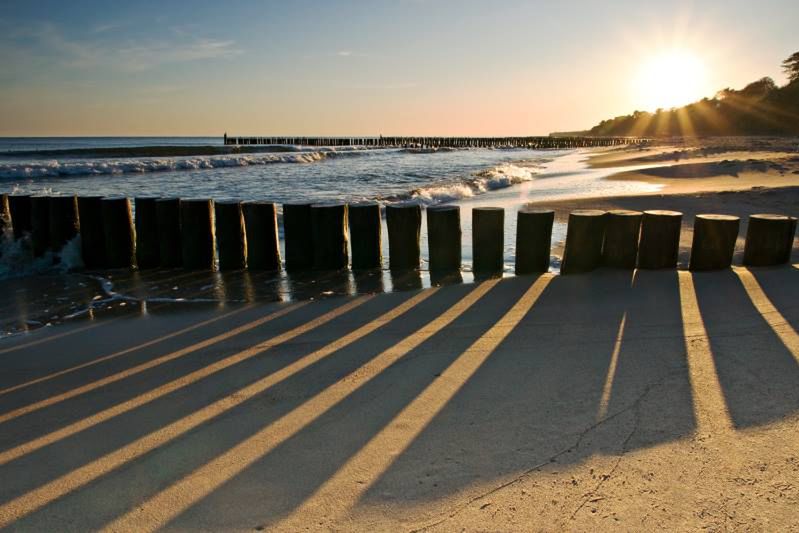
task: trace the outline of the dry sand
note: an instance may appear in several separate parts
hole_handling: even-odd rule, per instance
[[[566,223],[570,211],[580,209],[630,209],[635,210],[666,209],[684,212],[680,259],[681,266],[687,266],[693,231],[694,215],[706,213],[729,214],[741,217],[741,226],[734,263],[739,264],[742,256],[748,216],[757,213],[772,213],[799,216],[799,141],[724,139],[682,147],[667,144],[636,148],[625,147],[607,150],[597,150],[588,159],[589,167],[619,170],[605,179],[640,181],[662,186],[659,192],[633,196],[563,199],[534,202],[537,206],[553,208],[556,212],[556,220]],[[554,244],[553,255],[561,256],[563,242]],[[799,260],[799,249],[795,245],[793,260]],[[754,142],[756,146],[745,149]],[[795,145],[795,151],[787,150]]]
[[[525,277],[366,297],[339,297],[300,306],[278,303],[100,321],[89,331],[72,324],[5,342],[0,357],[0,525],[23,531],[147,530],[424,531],[798,531],[799,481],[799,268],[788,267],[700,274],[685,272],[597,272],[590,275]]]

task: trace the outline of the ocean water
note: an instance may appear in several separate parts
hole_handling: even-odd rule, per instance
[[[235,153],[233,147],[222,145],[221,139],[203,138],[100,138],[96,139],[0,139],[0,190],[7,192],[66,194],[143,195],[271,200],[280,203],[291,201],[377,200],[385,203],[415,199],[427,204],[467,197],[532,179],[536,166],[551,159],[552,153],[529,150],[443,150],[431,153],[404,149],[308,148],[293,146],[267,147],[247,147],[244,153]],[[523,162],[526,167],[513,166],[512,162]]]
[[[422,217],[421,240],[422,255],[421,272],[397,277],[386,270],[390,251],[383,226],[385,271],[360,275],[351,273],[294,275],[244,272],[239,273],[166,271],[82,273],[79,236],[59,251],[34,260],[28,242],[12,240],[9,230],[0,237],[0,339],[68,319],[137,309],[146,314],[147,304],[209,305],[213,302],[288,300],[425,287],[442,282],[472,281],[471,209],[480,206],[505,207],[504,250],[506,275],[513,275],[515,251],[516,209],[529,202],[550,199],[629,194],[658,189],[651,184],[603,179],[615,169],[589,169],[585,162],[587,151],[575,150],[478,149],[429,151],[394,149],[310,149],[296,146],[246,147],[246,152],[223,146],[220,138],[58,138],[54,139],[0,139],[0,193],[201,197],[225,199],[288,201],[345,201],[376,200],[381,203],[416,202],[425,205],[450,202],[460,206],[461,223],[462,275],[455,280],[437,280],[427,269],[426,217]],[[553,249],[565,239],[566,225],[557,221],[553,228]],[[552,256],[552,271],[559,270],[559,257]]]
[[[298,146],[242,147],[223,146],[221,138],[63,138],[20,139],[0,138],[0,192],[55,195],[78,194],[257,200],[269,200],[278,203],[301,201],[349,201],[375,200],[381,203],[412,202],[428,205],[448,202],[461,205],[464,271],[471,267],[471,206],[496,205],[506,208],[505,246],[506,272],[512,272],[515,249],[515,209],[527,202],[551,198],[622,194],[652,189],[652,185],[603,180],[608,170],[591,170],[584,165],[585,152],[574,150],[488,149],[449,149],[434,151],[410,149],[312,148]],[[5,238],[0,264],[0,279],[52,271],[52,257],[32,261],[24,247]],[[55,261],[62,270],[80,267],[79,248],[73,244]],[[557,224],[552,233],[554,245],[565,238],[565,228]],[[422,228],[423,270],[427,259],[426,227]]]

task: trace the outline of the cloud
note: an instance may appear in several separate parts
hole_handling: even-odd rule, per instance
[[[15,63],[21,64],[44,60],[54,62],[66,68],[90,69],[95,68],[120,71],[141,71],[168,64],[230,58],[244,53],[233,40],[223,40],[184,34],[176,35],[170,39],[149,40],[139,39],[110,39],[104,35],[119,26],[109,25],[95,27],[89,37],[69,38],[57,27],[50,23],[42,23],[32,28],[1,33],[5,35],[0,40],[0,47],[7,57],[15,57]]]
[[[220,40],[200,38],[181,43],[169,42],[159,42],[143,44],[133,44],[116,50],[117,59],[129,70],[145,70],[162,64],[177,63],[234,57],[244,52],[237,48],[233,40]]]

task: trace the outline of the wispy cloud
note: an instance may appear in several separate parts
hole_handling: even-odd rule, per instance
[[[234,57],[243,53],[233,40],[222,40],[187,34],[176,34],[170,39],[164,38],[157,40],[132,39],[111,41],[103,35],[119,27],[109,24],[95,27],[89,37],[69,38],[57,27],[49,23],[43,23],[33,28],[5,33],[5,38],[0,38],[0,48],[4,49],[7,56],[47,59],[67,68],[98,68],[121,71],[142,71],[166,64],[229,58]]]

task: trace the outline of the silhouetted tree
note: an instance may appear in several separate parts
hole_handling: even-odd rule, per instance
[[[796,82],[799,78],[799,52],[795,52],[782,63],[783,68],[788,78],[791,83]]]

